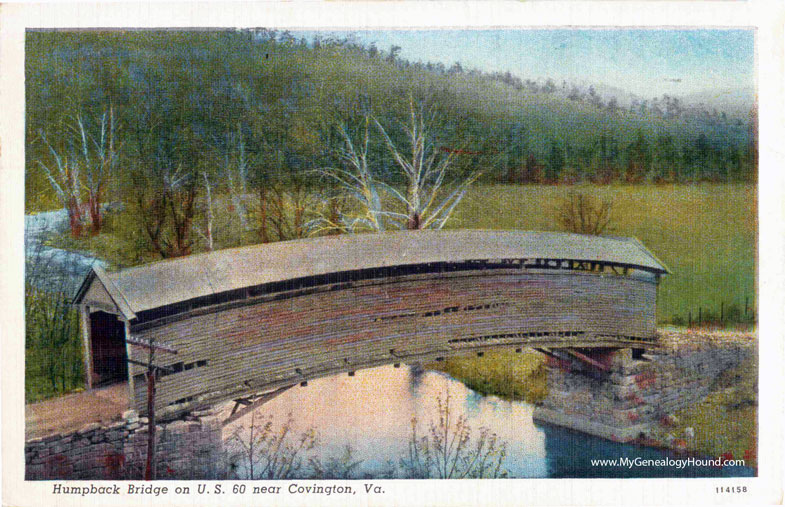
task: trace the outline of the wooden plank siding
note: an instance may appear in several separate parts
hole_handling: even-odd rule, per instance
[[[135,338],[168,344],[178,351],[177,355],[157,354],[156,363],[181,370],[161,377],[157,385],[156,410],[163,417],[172,417],[193,408],[265,390],[270,390],[326,375],[396,362],[410,362],[466,353],[488,347],[521,345],[554,347],[645,346],[653,343],[655,335],[656,277],[576,271],[496,270],[414,275],[337,284],[294,297],[266,296],[230,304],[217,305],[154,322],[132,324],[130,331]],[[135,408],[141,413],[146,413],[146,383],[139,377],[145,368],[132,364]],[[132,346],[133,360],[146,361],[147,351]]]

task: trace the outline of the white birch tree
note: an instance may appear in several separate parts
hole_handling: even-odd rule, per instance
[[[52,161],[37,160],[38,164],[43,170],[63,206],[67,210],[71,232],[75,236],[81,235],[85,220],[84,203],[85,196],[92,234],[100,232],[103,221],[102,205],[106,197],[107,188],[116,169],[119,151],[117,143],[117,129],[113,107],[110,105],[95,122],[91,122],[80,113],[67,125],[59,142],[52,143],[45,132],[41,131],[40,136],[52,157]]]
[[[322,174],[336,182],[353,200],[352,212],[341,212],[338,220],[322,216],[313,223],[315,232],[338,229],[344,232],[358,232],[365,230],[380,232],[390,229],[442,229],[480,172],[476,171],[467,176],[449,181],[449,174],[453,164],[455,151],[442,152],[433,143],[433,133],[436,114],[433,108],[426,110],[411,99],[409,119],[401,125],[405,141],[399,146],[376,117],[365,116],[360,139],[354,139],[345,125],[338,128],[343,144],[335,152],[345,167],[322,169]],[[371,124],[375,126],[395,163],[403,182],[401,190],[395,184],[385,182],[370,160]]]

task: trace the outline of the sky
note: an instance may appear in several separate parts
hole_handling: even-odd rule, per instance
[[[409,30],[322,32],[338,35],[351,35],[358,41],[366,44],[375,43],[378,49],[388,51],[393,44],[401,47],[400,56],[413,61],[442,62],[448,67],[457,61],[466,69],[475,68],[486,71],[509,71],[523,78],[553,78],[558,85],[562,81],[595,83],[618,87],[644,97],[666,93],[680,96],[732,89],[752,90],[754,86],[754,34],[753,30],[589,29],[559,29],[474,30]]]

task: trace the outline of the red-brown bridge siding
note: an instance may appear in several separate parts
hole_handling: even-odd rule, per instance
[[[170,345],[178,351],[177,355],[157,354],[157,364],[172,365],[181,371],[162,376],[158,384],[156,406],[162,415],[178,413],[191,408],[334,373],[389,363],[433,359],[488,346],[532,345],[558,347],[630,346],[631,340],[654,340],[657,283],[653,279],[578,271],[524,272],[518,270],[485,271],[419,275],[355,282],[352,287],[331,290],[331,286],[320,287],[316,293],[275,300],[275,296],[205,308],[174,318],[130,327],[134,337]],[[131,366],[137,411],[145,413],[146,388],[142,379],[143,367]],[[136,347],[129,349],[136,360],[146,362],[147,352]]]

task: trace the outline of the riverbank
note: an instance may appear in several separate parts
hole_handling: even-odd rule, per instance
[[[757,381],[758,363],[755,333],[723,330],[699,330],[676,328],[666,328],[659,331],[663,349],[674,354],[686,354],[707,346],[730,346],[741,343],[754,349],[738,366],[725,371],[713,380],[706,398],[674,413],[653,427],[651,435],[638,443],[648,446],[670,448],[676,451],[714,457],[722,456],[728,459],[745,459],[747,466],[756,467],[757,443]],[[495,395],[508,400],[523,400],[538,406],[548,394],[544,355],[524,349],[520,354],[513,351],[488,351],[481,357],[469,356],[426,365],[427,368],[445,372],[479,393]]]
[[[443,372],[460,381],[471,389],[483,395],[494,395],[512,401],[523,401],[535,405],[539,404],[547,394],[547,382],[545,362],[545,356],[525,347],[519,354],[512,349],[494,350],[487,351],[480,357],[474,356],[454,357],[441,362],[426,364],[426,368]]]
[[[233,403],[192,414],[187,419],[158,424],[160,460],[158,470],[160,479],[249,479],[248,454],[257,459],[254,477],[258,479],[270,458],[293,465],[276,469],[274,479],[387,479],[442,477],[438,470],[428,470],[409,453],[413,445],[433,447],[441,434],[460,435],[466,440],[460,451],[453,447],[452,460],[464,463],[483,441],[496,458],[504,456],[498,473],[517,478],[640,478],[669,477],[751,477],[752,471],[741,467],[716,468],[692,463],[683,468],[663,467],[596,466],[595,460],[630,459],[655,460],[675,457],[673,452],[660,448],[606,440],[583,433],[534,421],[534,407],[528,403],[481,395],[446,374],[402,364],[359,370],[352,376],[341,374],[312,380],[305,386],[296,386],[221,429],[215,425],[229,416]],[[43,437],[26,438],[25,469],[29,479],[141,479],[145,452],[146,420],[133,411],[115,412],[112,417],[76,425],[59,425],[52,431],[36,432]],[[483,467],[468,475],[494,477],[496,467]],[[252,425],[260,439],[252,451],[246,446]]]

